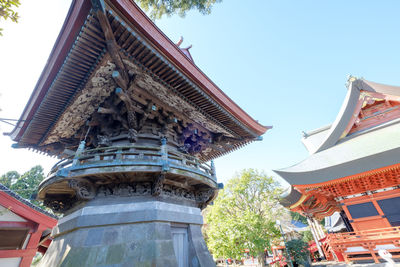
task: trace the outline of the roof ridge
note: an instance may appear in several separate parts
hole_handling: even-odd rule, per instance
[[[37,206],[28,200],[22,197],[12,190],[7,187],[1,183],[0,184],[0,191],[2,191],[26,205],[31,208],[43,214],[58,220],[59,218],[55,215]]]

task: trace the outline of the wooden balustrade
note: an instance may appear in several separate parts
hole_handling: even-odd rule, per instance
[[[60,161],[54,165],[49,174],[49,177],[62,169],[75,166],[81,166],[93,164],[104,163],[112,161],[126,162],[133,161],[140,161],[159,162],[163,161],[172,164],[195,170],[210,178],[216,182],[215,171],[213,164],[208,164],[204,162],[200,162],[196,157],[176,151],[171,151],[161,147],[147,146],[141,146],[136,145],[132,146],[128,146],[104,147],[81,151],[78,155],[71,156]]]
[[[328,234],[326,240],[324,241],[330,248],[332,253],[335,253],[339,259],[341,255],[346,262],[365,260],[374,260],[374,262],[379,263],[379,258],[378,252],[379,248],[386,247],[388,251],[392,253],[394,258],[400,258],[400,227],[391,227],[385,228],[374,229],[352,232]]]

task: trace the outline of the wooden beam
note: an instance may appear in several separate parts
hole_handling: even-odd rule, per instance
[[[30,221],[26,222],[7,221],[0,221],[0,228],[11,228],[15,229],[16,228],[26,228],[30,230],[29,232],[31,233],[36,232],[37,228],[38,228],[38,224]]]
[[[123,101],[126,107],[127,111],[128,123],[129,129],[132,129],[137,130],[138,126],[138,123],[136,113],[135,111],[136,107],[133,102],[131,98],[126,94],[122,88],[116,88],[115,92],[118,97]]]
[[[34,222],[46,225],[48,228],[52,228],[57,224],[57,220],[38,211],[21,202],[13,197],[4,192],[0,192],[0,205],[4,206],[5,207],[9,207],[9,210],[24,218],[28,220],[34,221]]]
[[[44,225],[39,225],[38,231],[37,231],[30,236],[26,249],[26,250],[30,250],[31,249],[35,251],[36,252],[32,255],[33,254],[29,254],[23,257],[20,263],[20,267],[27,267],[31,266],[32,261],[34,256],[36,253],[38,244],[40,240],[41,236],[43,232],[46,228]]]
[[[126,80],[123,77],[119,71],[113,71],[112,76],[112,77],[119,87],[126,89],[128,88],[128,84]]]
[[[117,43],[109,21],[107,17],[104,1],[102,0],[92,0],[92,5],[101,27],[104,34],[106,43],[107,49],[113,61],[117,68],[117,72],[119,72],[119,76],[115,78],[113,72],[113,77],[119,86],[123,88],[123,89],[127,89],[129,82],[129,76],[127,72],[119,51],[121,50]]]
[[[141,129],[144,125],[145,122],[149,116],[152,111],[152,107],[153,105],[152,101],[148,101],[148,103],[144,110],[144,112],[142,117],[139,121],[138,124],[138,128]]]
[[[33,257],[36,253],[36,249],[32,249],[32,248],[30,249],[12,250],[0,250],[0,258],[9,258],[20,257],[31,256]]]
[[[117,111],[113,109],[109,108],[99,107],[97,111],[98,113],[103,114],[117,114]]]
[[[126,93],[123,89],[124,88],[116,88],[115,91],[116,95],[123,101],[128,109],[134,109],[134,105],[132,100],[131,99]]]

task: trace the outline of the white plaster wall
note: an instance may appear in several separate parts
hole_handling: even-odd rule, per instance
[[[0,266],[9,267],[19,267],[19,265],[21,260],[20,256],[19,258],[0,258]]]
[[[5,207],[0,205],[0,221],[8,221],[21,222],[25,222],[28,221],[23,218],[14,213]],[[2,266],[1,263],[0,266]]]
[[[360,246],[356,246],[358,247],[348,247],[346,251],[344,252],[367,252],[368,250]]]
[[[376,250],[386,250],[395,249],[399,249],[399,247],[394,246],[396,245],[390,244],[386,244],[384,245],[377,245],[375,249]]]

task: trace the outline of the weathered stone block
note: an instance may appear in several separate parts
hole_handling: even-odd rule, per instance
[[[80,248],[78,249],[71,249],[68,253],[61,265],[61,267],[67,267],[84,266],[88,266],[87,263],[88,258],[91,253],[91,251],[95,251],[95,249],[91,248]]]
[[[90,229],[87,235],[84,245],[89,247],[94,246],[101,245],[103,236],[104,228],[93,228],[95,229]]]
[[[112,245],[121,242],[120,237],[119,239],[120,234],[119,227],[116,229],[106,229],[103,236],[102,243],[104,245]]]
[[[108,247],[108,250],[106,260],[106,264],[117,264],[121,263],[124,257],[125,247],[125,245],[121,244],[117,244],[119,245],[112,245]]]
[[[200,224],[187,224],[188,219],[192,216],[201,216],[198,208],[189,207],[156,201],[152,203],[147,199],[135,206],[131,198],[129,202],[124,198],[119,204],[117,199],[113,199],[109,206],[104,203],[98,203],[94,206],[89,205],[81,211],[65,216],[61,221],[62,227],[58,227],[52,243],[42,260],[40,266],[97,266],[127,266],[174,267],[178,266],[175,256],[171,226],[172,222],[184,227],[187,225],[188,242],[189,246],[188,254],[189,267],[210,267],[215,265],[207,249],[201,233]],[[143,211],[147,214],[154,214],[151,216],[138,218],[134,216]],[[153,218],[163,218],[166,220],[153,220]],[[127,218],[132,221],[122,223]],[[161,208],[165,209],[163,211],[157,210]]]

